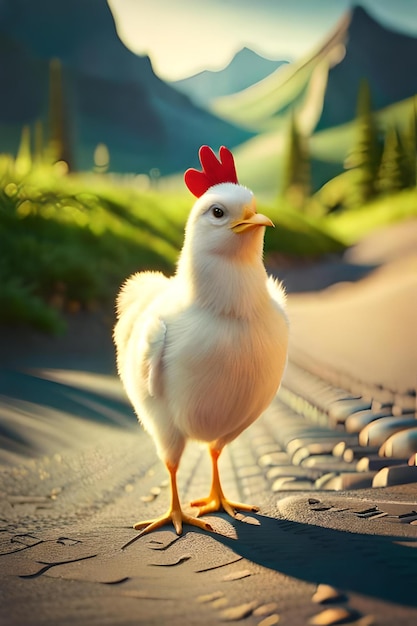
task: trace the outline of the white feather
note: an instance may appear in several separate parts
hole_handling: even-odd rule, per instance
[[[253,202],[252,193],[242,186],[225,183],[212,188],[197,201],[188,220],[184,244],[175,276],[169,279],[159,273],[142,273],[134,275],[123,287],[118,299],[118,320],[114,334],[118,357],[118,369],[127,392],[141,422],[154,438],[159,455],[165,462],[178,463],[187,438],[205,441],[220,449],[256,420],[272,400],[278,389],[286,362],[288,330],[285,308],[285,293],[280,284],[267,276],[262,259],[264,227],[259,227],[237,234],[230,227],[231,222],[241,215],[244,207]],[[210,212],[213,205],[224,207],[225,221],[215,219]]]

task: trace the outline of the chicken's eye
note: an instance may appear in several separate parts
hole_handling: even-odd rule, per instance
[[[212,215],[216,218],[222,218],[224,215],[224,210],[219,207],[216,206],[212,208]]]

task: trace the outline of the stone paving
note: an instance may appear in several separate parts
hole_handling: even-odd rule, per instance
[[[139,518],[160,514],[168,505],[167,477],[148,436],[137,426],[113,376],[52,369],[8,374],[8,389],[26,388],[25,400],[8,397],[8,408],[18,414],[32,409],[42,396],[54,415],[59,404],[65,409],[58,425],[64,440],[71,431],[72,437],[66,446],[58,436],[50,453],[23,462],[4,464],[0,477],[1,506],[0,511],[0,623],[6,625],[89,624],[212,624],[234,622],[260,626],[278,624],[415,624],[417,620],[417,480],[407,444],[399,456],[386,457],[388,471],[373,465],[378,459],[374,446],[359,446],[358,433],[346,431],[347,416],[372,411],[363,398],[353,398],[352,394],[291,363],[281,392],[264,416],[227,448],[219,466],[227,495],[259,505],[262,511],[232,520],[221,514],[209,516],[216,533],[210,534],[189,528],[178,538],[170,527],[140,538],[131,526]],[[210,474],[208,454],[204,447],[190,443],[185,453],[179,473],[179,487],[183,503],[206,493]],[[393,468],[401,468],[400,477],[392,475]],[[90,419],[72,421],[77,414]]]

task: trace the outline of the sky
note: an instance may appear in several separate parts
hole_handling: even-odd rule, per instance
[[[178,80],[197,73],[203,69],[218,70],[223,69],[244,45],[267,58],[293,61],[313,51],[351,7],[353,3],[362,5],[371,15],[385,26],[417,37],[417,0],[107,0],[116,21],[118,33],[124,44],[137,54],[149,56],[155,73],[164,80]]]

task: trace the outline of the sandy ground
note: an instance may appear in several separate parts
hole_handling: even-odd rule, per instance
[[[385,264],[358,282],[353,284],[339,283],[321,292],[291,296],[289,300],[289,313],[291,321],[291,351],[347,374],[366,384],[378,384],[395,392],[405,392],[417,387],[417,252]]]

